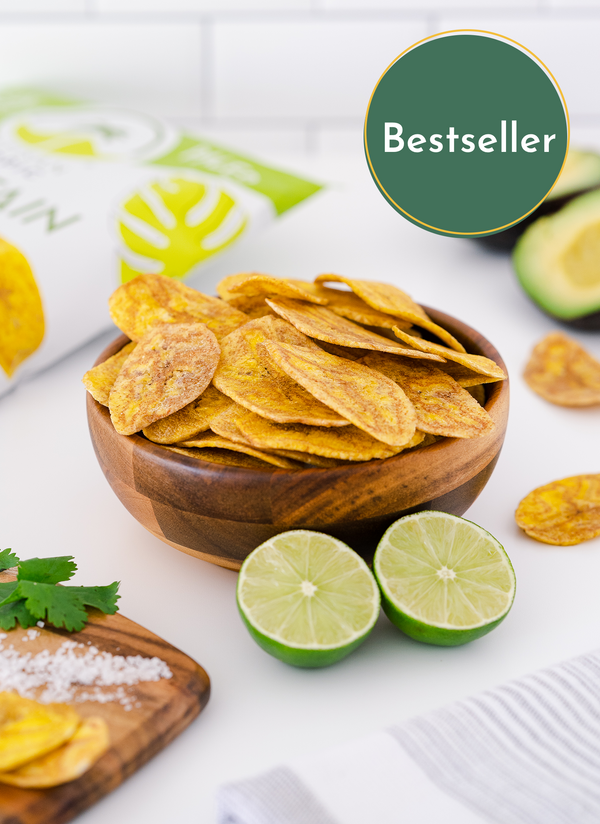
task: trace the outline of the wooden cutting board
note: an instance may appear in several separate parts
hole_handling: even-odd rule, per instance
[[[35,654],[45,649],[55,652],[65,640],[71,640],[116,655],[157,656],[167,664],[174,677],[146,683],[123,688],[132,700],[132,708],[128,711],[119,702],[101,703],[88,701],[73,704],[80,716],[102,716],[108,724],[111,742],[109,749],[91,769],[77,780],[52,789],[24,790],[0,784],[0,824],[64,824],[114,789],[183,731],[200,712],[208,701],[210,690],[209,676],[195,661],[148,630],[118,614],[109,617],[93,609],[88,623],[81,632],[72,633],[52,628],[38,629],[40,635],[33,640],[27,640],[27,632],[18,627],[8,633],[3,642],[5,649],[11,643],[18,652]],[[0,581],[14,580],[13,576],[0,572]],[[104,692],[114,692],[116,687],[103,687]]]

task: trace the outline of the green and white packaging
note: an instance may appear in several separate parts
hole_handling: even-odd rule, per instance
[[[273,168],[195,136],[183,132],[158,119],[135,112],[72,100],[31,88],[0,91],[0,394],[100,333],[110,323],[106,299],[118,285],[142,273],[160,273],[180,279],[194,274],[194,286],[202,289],[202,269],[214,258],[322,188],[317,184]]]

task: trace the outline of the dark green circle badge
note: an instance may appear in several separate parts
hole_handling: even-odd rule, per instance
[[[560,174],[568,151],[569,127],[567,108],[558,85],[546,67],[527,49],[497,34],[477,31],[457,31],[436,35],[412,46],[390,65],[375,87],[366,113],[364,137],[366,155],[371,173],[384,198],[405,218],[427,230],[449,236],[492,235],[523,219],[546,198]]]

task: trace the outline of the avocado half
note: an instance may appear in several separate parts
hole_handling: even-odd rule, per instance
[[[519,238],[528,227],[539,218],[556,212],[576,197],[600,186],[600,154],[592,151],[586,151],[570,149],[566,161],[560,176],[552,191],[537,209],[522,221],[501,232],[476,239],[480,244],[497,251],[508,251],[512,250]]]
[[[560,321],[582,329],[600,329],[600,188],[574,199],[561,210],[553,215],[536,220],[523,234],[516,246],[513,255],[513,262],[519,281],[529,296],[547,313]]]

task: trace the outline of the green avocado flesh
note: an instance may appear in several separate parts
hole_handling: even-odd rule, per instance
[[[570,149],[563,168],[557,182],[549,195],[548,200],[556,199],[587,190],[600,185],[600,155],[593,152]]]
[[[561,210],[550,216],[541,218],[533,223],[522,235],[515,248],[513,258],[515,269],[522,286],[532,299],[545,311],[559,319],[570,320],[592,314],[600,310],[600,190],[595,190],[574,199]]]

